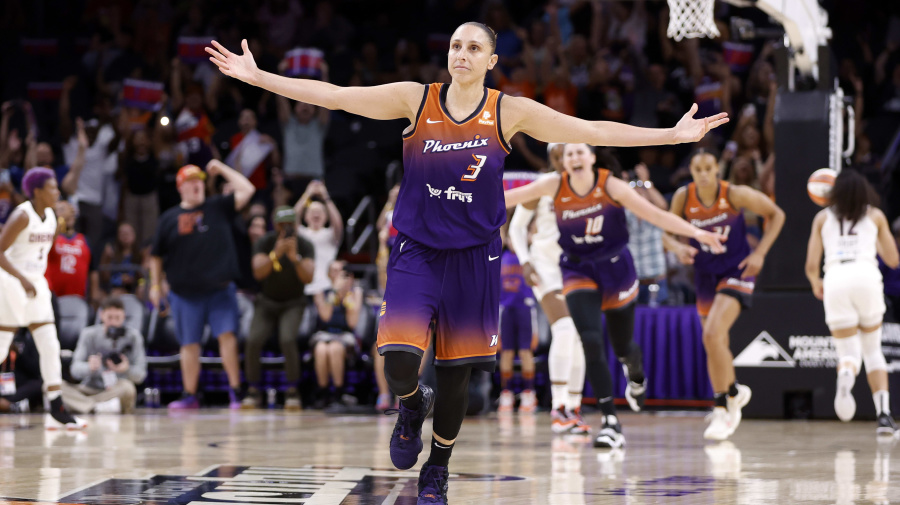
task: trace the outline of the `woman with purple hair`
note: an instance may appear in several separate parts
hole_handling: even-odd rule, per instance
[[[0,362],[5,360],[15,331],[24,327],[30,330],[40,355],[40,370],[50,404],[50,416],[46,422],[47,429],[82,429],[87,424],[65,411],[61,397],[61,375],[60,346],[56,330],[49,286],[44,276],[47,265],[47,256],[53,246],[57,229],[57,220],[53,210],[60,194],[54,171],[46,168],[33,168],[26,173],[21,184],[28,200],[16,208],[0,234],[0,331]]]

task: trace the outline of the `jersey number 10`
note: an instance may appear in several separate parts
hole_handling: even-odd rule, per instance
[[[596,235],[600,233],[602,229],[604,221],[604,216],[600,215],[592,218],[587,218],[586,226],[585,235]]]

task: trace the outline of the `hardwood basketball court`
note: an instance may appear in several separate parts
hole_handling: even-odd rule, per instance
[[[164,410],[144,410],[134,416],[88,415],[89,427],[83,432],[46,432],[41,416],[0,416],[0,503],[31,501],[108,505],[236,503],[275,504],[415,504],[418,467],[405,473],[392,469],[387,448],[395,416],[328,416],[312,411],[292,415],[279,410],[250,412],[211,410],[168,416]],[[702,439],[703,412],[665,412],[621,415],[628,443],[623,451],[595,451],[588,436],[553,436],[548,413],[466,419],[451,462],[450,502],[454,504],[636,504],[881,503],[900,502],[900,488],[890,475],[899,472],[900,455],[891,460],[897,440],[876,442],[874,422],[800,421],[767,421],[745,420],[731,441],[711,445]],[[588,422],[599,423],[599,415],[588,415]],[[430,438],[430,420],[423,431]]]

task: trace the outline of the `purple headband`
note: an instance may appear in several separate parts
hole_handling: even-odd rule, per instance
[[[34,196],[34,190],[43,188],[47,180],[51,179],[55,179],[55,172],[51,169],[40,167],[36,167],[27,171],[22,180],[22,189],[26,196],[31,200]]]

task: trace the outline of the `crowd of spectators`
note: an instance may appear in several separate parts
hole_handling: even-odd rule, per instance
[[[375,85],[399,80],[448,81],[445,52],[451,31],[464,20],[481,20],[496,29],[498,63],[485,84],[512,95],[532,97],[557,110],[591,120],[614,120],[647,127],[669,127],[696,101],[701,116],[727,111],[733,121],[709,134],[700,146],[718,154],[723,178],[774,194],[775,39],[739,40],[728,21],[736,15],[764,25],[770,22],[762,12],[716,2],[720,39],[673,41],[665,36],[669,7],[658,1],[549,0],[436,2],[327,0],[261,0],[250,2],[199,0],[92,0],[46,3],[9,0],[0,5],[0,39],[8,49],[0,57],[0,227],[20,200],[22,175],[33,166],[53,168],[65,198],[59,205],[60,229],[47,272],[54,295],[81,297],[97,310],[109,295],[133,297],[150,307],[152,246],[162,214],[182,202],[177,176],[180,167],[221,160],[252,183],[255,195],[231,220],[238,265],[234,280],[241,319],[237,332],[244,354],[249,406],[262,404],[257,359],[264,340],[278,332],[290,382],[298,380],[299,357],[289,349],[290,330],[307,307],[314,306],[321,319],[311,347],[323,404],[343,398],[342,366],[351,355],[369,354],[380,365],[370,341],[353,334],[355,314],[367,299],[359,290],[377,297],[395,230],[390,225],[398,175],[385,168],[401,158],[401,134],[406,121],[376,121],[289,100],[221,76],[201,49],[212,37],[234,51],[246,37],[261,69],[328,80],[339,85]],[[900,217],[900,177],[894,176],[900,161],[900,5],[887,1],[857,3],[826,0],[834,33],[831,55],[838,82],[857,108],[856,152],[851,160],[882,194],[889,219]],[[610,150],[626,169],[623,176],[659,206],[690,177],[685,165],[692,145]],[[646,223],[629,220],[634,248],[650,252],[635,254],[642,278],[642,301],[689,303],[691,281],[676,261],[664,257]],[[377,223],[378,257],[350,253],[344,222],[366,194],[387,205]],[[547,168],[545,145],[521,134],[512,139],[506,170],[541,171]],[[210,198],[235,193],[231,183],[210,177],[205,188]],[[378,405],[384,408],[393,402],[382,380],[378,380]],[[354,280],[348,273],[368,264],[375,275]],[[751,235],[759,235],[759,218],[747,215]]]

